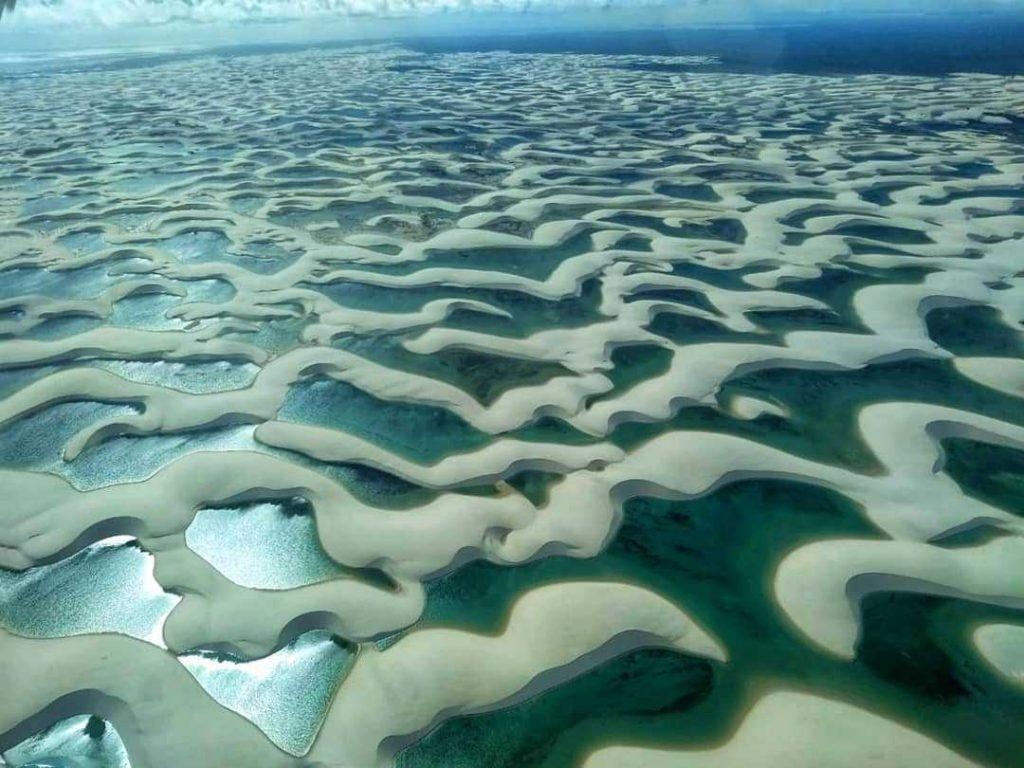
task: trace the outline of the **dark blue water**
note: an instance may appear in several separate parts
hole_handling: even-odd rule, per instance
[[[1024,72],[1024,13],[973,17],[838,19],[809,24],[742,27],[665,28],[648,30],[564,33],[447,36],[404,40],[405,45],[422,52],[507,50],[516,53],[567,53],[677,56],[712,55],[719,57],[718,68],[728,71],[816,73],[891,73],[929,75],[962,72],[1017,74]],[[680,62],[678,69],[685,70],[693,66]],[[671,63],[658,66],[672,69]]]

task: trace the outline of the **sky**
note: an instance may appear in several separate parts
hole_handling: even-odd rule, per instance
[[[843,15],[929,14],[936,15],[1024,12],[1024,0],[20,0],[0,18],[0,53],[47,48],[79,50],[97,47],[234,44],[254,42],[287,42],[499,31],[518,32],[595,28],[604,29],[727,24],[765,24]]]

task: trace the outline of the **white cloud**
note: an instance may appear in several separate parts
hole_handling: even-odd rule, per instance
[[[155,26],[179,23],[199,23],[274,22],[304,20],[353,18],[404,18],[468,12],[521,12],[566,11],[610,8],[624,10],[648,7],[681,22],[716,20],[727,21],[761,18],[788,13],[842,12],[857,11],[877,12],[962,11],[999,8],[1024,8],[1023,0],[164,0],[18,0],[17,7],[3,15],[0,31],[90,27]]]

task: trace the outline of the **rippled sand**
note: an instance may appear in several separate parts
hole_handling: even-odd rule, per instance
[[[418,54],[383,48],[85,63],[0,79],[0,747],[7,764],[78,767],[469,766],[893,766],[1019,765],[1024,696],[1024,454],[1024,80],[970,73],[943,78],[726,74],[701,61],[601,55]]]

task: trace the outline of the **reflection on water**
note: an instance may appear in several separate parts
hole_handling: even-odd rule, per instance
[[[292,754],[301,755],[307,752],[318,732],[334,692],[342,682],[356,657],[354,646],[327,632],[316,630],[303,634],[281,650],[262,659],[243,661],[217,654],[200,652],[180,656],[179,660],[216,701],[252,721],[277,745]]]
[[[3,752],[3,759],[14,768],[131,768],[129,756],[118,734],[110,724],[96,716],[83,715],[68,718],[57,723],[40,733]]]
[[[260,589],[288,589],[329,579],[345,572],[343,568],[330,559],[319,544],[312,510],[305,501],[300,498],[282,503],[267,502],[237,507],[199,510],[186,532],[186,541],[189,547],[230,579],[240,585]]]
[[[55,637],[102,632],[118,632],[163,646],[162,629],[164,621],[179,599],[163,590],[153,577],[153,558],[129,537],[113,537],[93,544],[60,561],[19,572],[0,570],[0,624],[17,634],[34,637]]]

